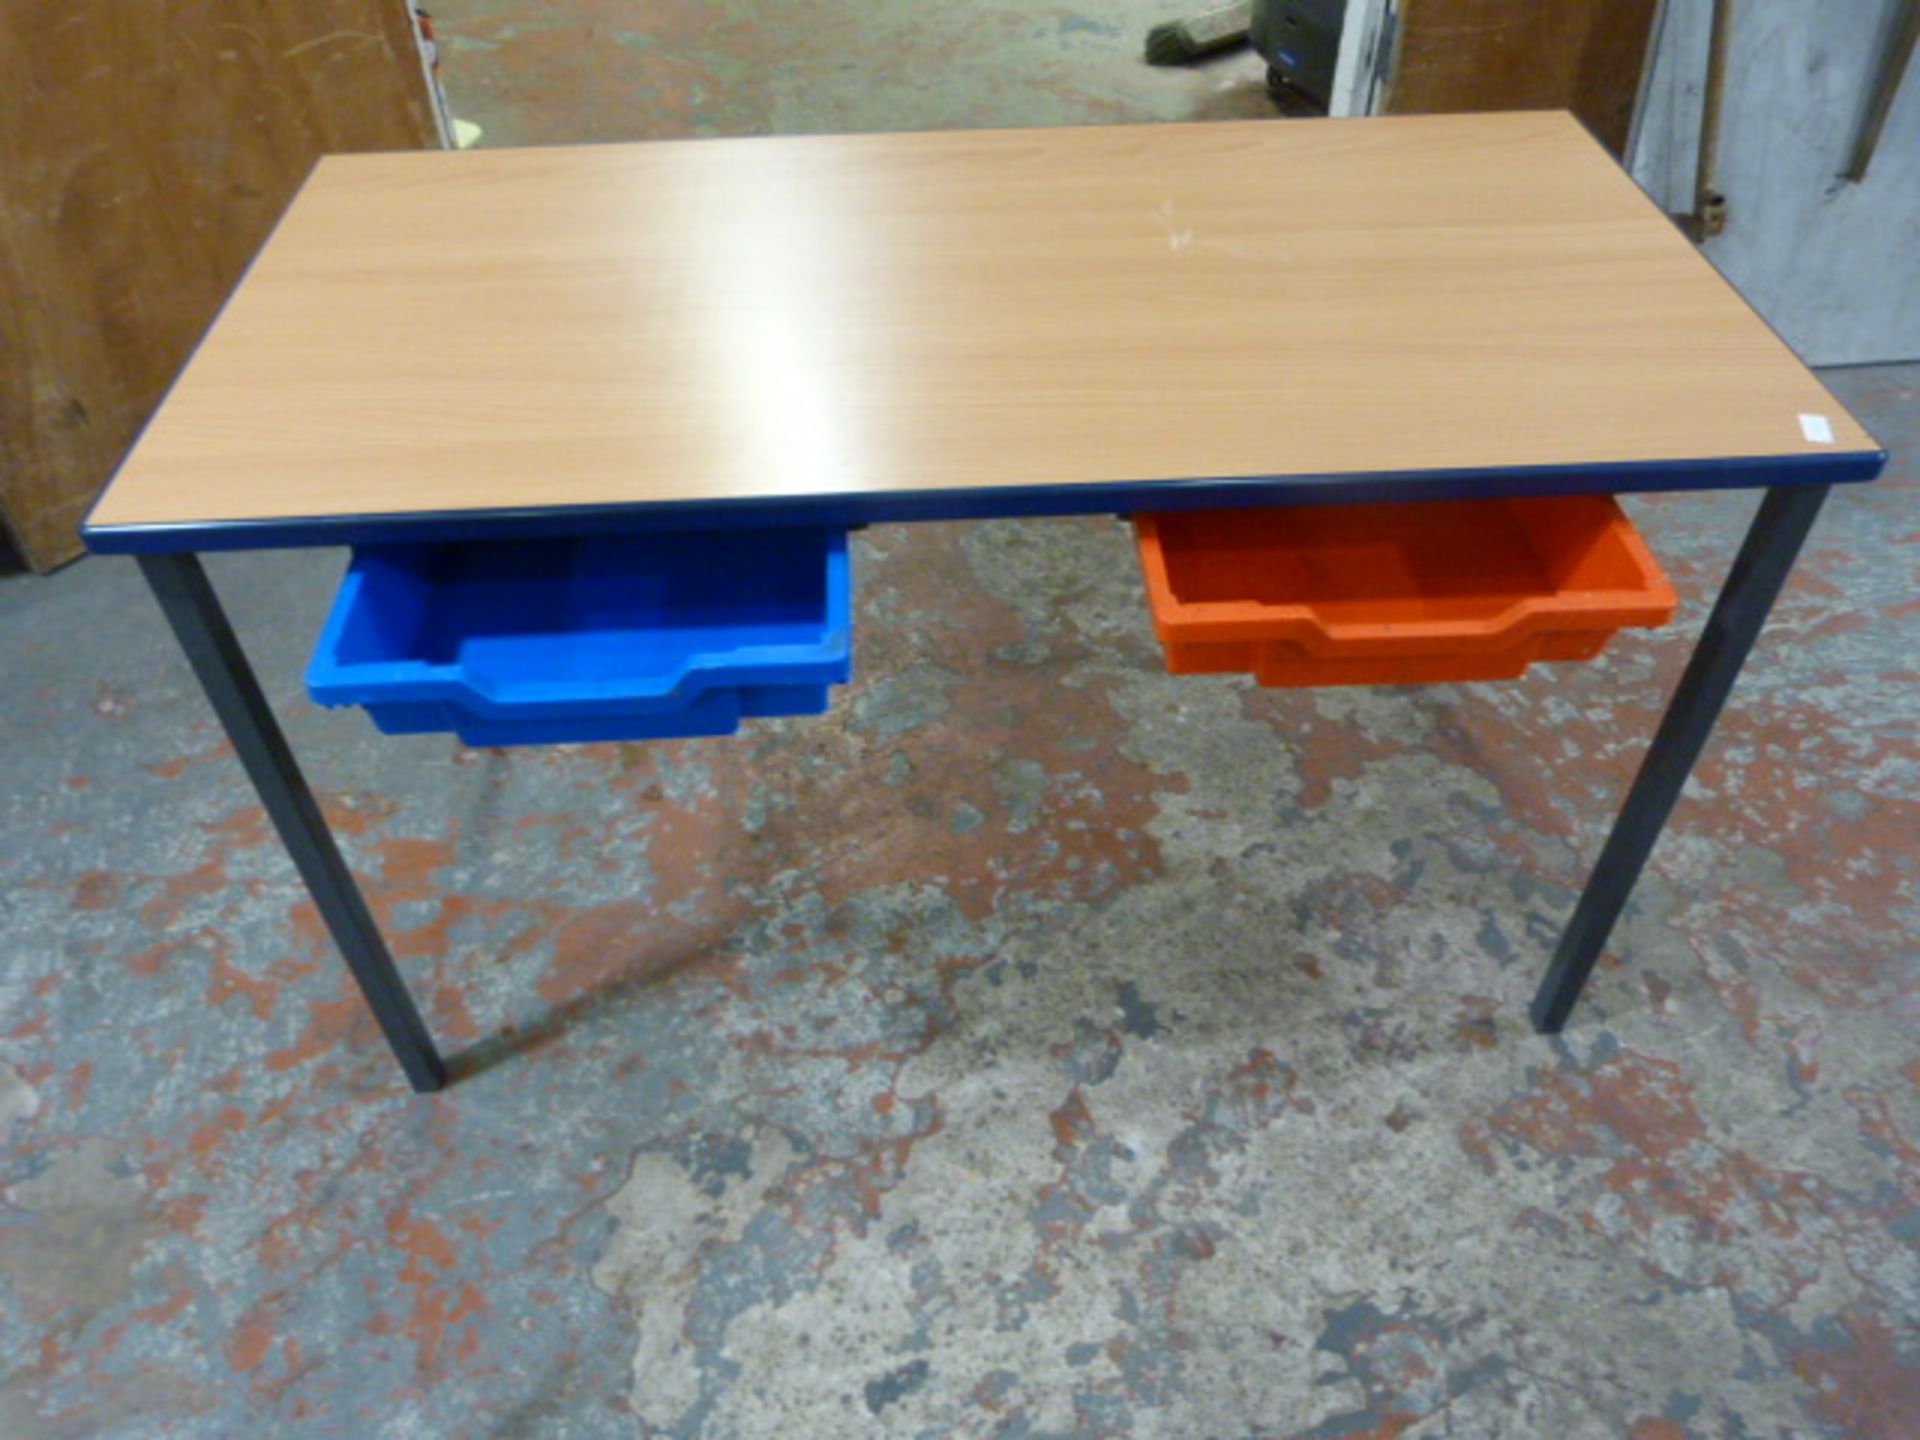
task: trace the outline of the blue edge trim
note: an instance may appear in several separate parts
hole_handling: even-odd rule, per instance
[[[870,524],[1098,514],[1246,506],[1518,497],[1579,493],[1687,491],[1866,481],[1878,476],[1888,458],[1878,451],[1495,470],[1442,470],[1353,475],[1089,482],[928,491],[893,491],[692,501],[108,526],[83,523],[79,534],[95,554],[130,554],[325,546],[478,541],[626,531],[824,526],[854,528]]]

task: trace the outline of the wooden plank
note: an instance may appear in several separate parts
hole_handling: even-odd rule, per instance
[[[732,140],[324,160],[95,514],[94,527],[712,501],[1155,480],[1571,466],[1873,451],[1871,440],[1569,116],[1529,114]],[[1833,443],[1808,440],[1800,414],[1830,416]]]
[[[1901,88],[1920,37],[1920,0],[1902,0],[1886,51],[1879,64],[1870,87],[1868,105],[1845,175],[1848,180],[1858,184],[1864,180],[1890,112]]]
[[[9,111],[0,129],[0,511],[30,563],[42,570],[78,552],[77,522],[123,454],[317,155],[329,150],[411,147],[437,143],[437,128],[405,0],[305,0],[299,5],[227,0],[64,0],[57,4],[9,4],[0,20],[0,89]]]
[[[1413,114],[1566,108],[1578,115],[1616,156],[1623,155],[1658,0],[1404,0],[1396,42],[1395,69],[1384,106],[1386,113]]]

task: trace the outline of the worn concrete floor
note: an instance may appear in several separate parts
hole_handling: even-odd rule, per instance
[[[400,957],[467,1078],[432,1100],[405,1093],[129,562],[0,582],[0,1436],[1398,1437],[1871,1438],[1920,1436],[1920,1045],[1916,1045],[1920,711],[1920,369],[1880,368],[1832,380],[1898,455],[1885,482],[1839,493],[1573,1030],[1556,1042],[1529,1033],[1523,1006],[1751,507],[1748,496],[1658,498],[1633,504],[1687,600],[1676,626],[1511,685],[1279,693],[1162,673],[1122,528],[1099,520],[873,529],[859,543],[858,678],[828,717],[755,725],[740,739],[503,753],[377,738],[360,718],[307,706],[299,671],[341,561],[335,554],[218,557],[211,566]],[[1259,70],[1244,58],[1203,76],[1157,76],[1131,61],[1149,7],[441,3],[455,105],[497,140],[1214,113]]]
[[[1140,58],[1145,32],[1156,22],[1195,12],[1184,0],[1090,0],[1042,6],[1006,0],[450,0],[431,6],[447,48],[446,85],[455,113],[482,124],[489,144],[527,144],[731,134],[800,133],[1272,116],[1261,60],[1245,48],[1192,70],[1147,68]]]

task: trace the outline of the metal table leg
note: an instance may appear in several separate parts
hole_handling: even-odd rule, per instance
[[[414,1090],[436,1092],[447,1083],[446,1069],[299,768],[196,555],[189,553],[139,556],[144,573],[275,826]]]
[[[1538,1031],[1552,1034],[1562,1029],[1703,747],[1830,488],[1821,484],[1771,488],[1766,494],[1533,1003],[1531,1015]]]

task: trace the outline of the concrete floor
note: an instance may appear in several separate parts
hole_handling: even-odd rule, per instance
[[[445,83],[455,113],[482,124],[488,143],[511,145],[732,134],[799,133],[1227,118],[1273,115],[1260,59],[1245,49],[1192,70],[1148,68],[1140,59],[1145,33],[1157,22],[1194,12],[1183,0],[1087,0],[1076,4],[1034,5],[1015,0],[554,0],[452,0],[430,6],[447,50]]]
[[[1124,530],[1101,520],[873,529],[859,542],[858,678],[826,718],[756,724],[738,740],[499,753],[376,738],[363,719],[306,705],[299,672],[341,561],[330,553],[218,557],[211,566],[389,936],[466,1078],[429,1101],[406,1094],[128,561],[0,582],[0,1356],[0,1435],[934,1437],[1621,1437],[1654,1440],[1920,1436],[1920,1048],[1915,1041],[1920,642],[1920,368],[1836,373],[1833,385],[1897,452],[1887,480],[1838,494],[1572,1031],[1554,1042],[1530,1034],[1523,1006],[1752,506],[1750,497],[1655,498],[1632,505],[1686,599],[1677,625],[1510,685],[1282,693],[1162,673]],[[1238,113],[1260,71],[1246,56],[1196,76],[1149,73],[1131,58],[1151,7],[808,3],[774,6],[441,0],[454,105],[497,140]]]

